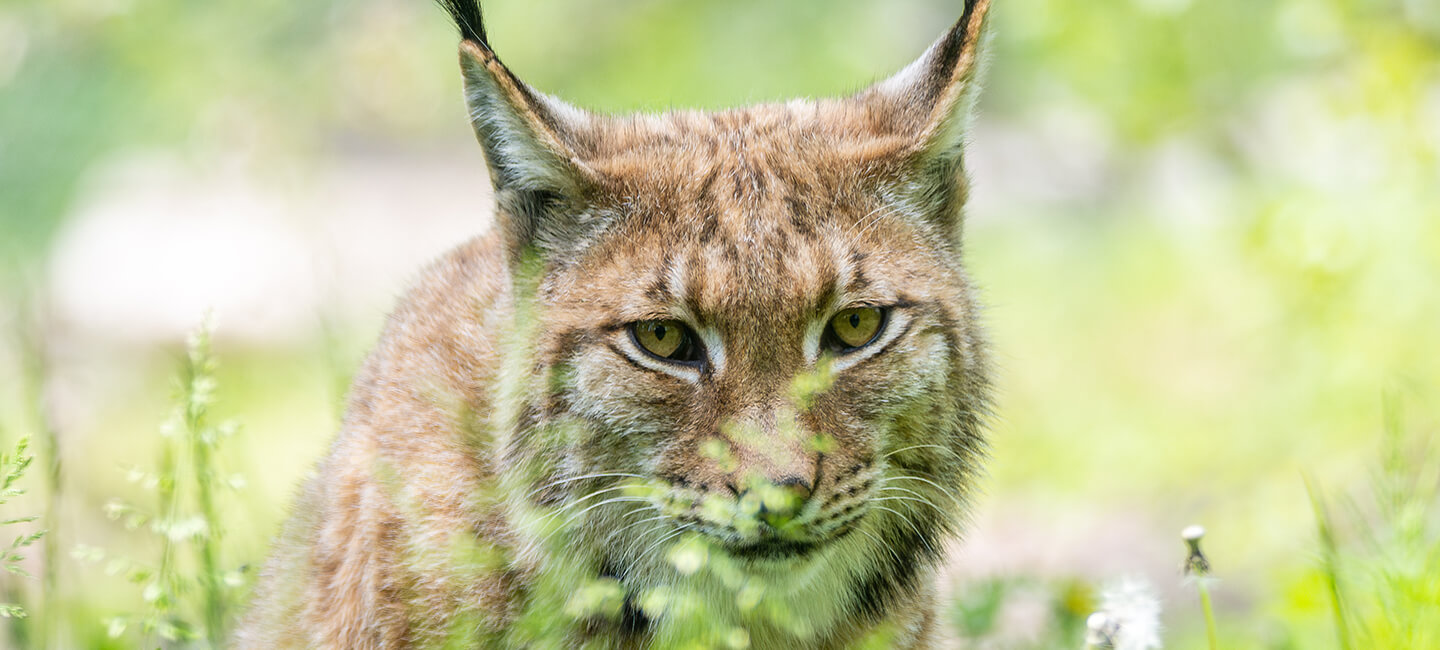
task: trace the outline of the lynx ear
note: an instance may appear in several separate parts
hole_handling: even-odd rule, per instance
[[[589,117],[578,109],[534,90],[513,76],[485,44],[467,40],[460,44],[460,58],[471,122],[486,155],[496,190],[568,193],[582,184],[589,172],[576,156],[573,146],[577,133],[588,125]]]
[[[515,77],[488,46],[478,3],[473,0],[442,0],[462,32],[459,54],[471,123],[485,154],[498,206],[497,217],[509,236],[513,250],[531,243],[550,248],[572,239],[576,225],[569,211],[554,208],[582,197],[593,174],[576,153],[575,145],[590,127],[593,119],[587,113],[536,91]]]
[[[985,21],[990,0],[969,0],[960,20],[918,59],[894,76],[877,84],[857,97],[871,117],[872,128],[888,139],[905,143],[903,148],[911,159],[910,193],[927,213],[939,220],[958,223],[966,191],[962,160],[962,151],[979,82]]]

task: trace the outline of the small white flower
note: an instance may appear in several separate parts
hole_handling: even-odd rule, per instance
[[[1096,616],[1104,616],[1099,621],[1107,632],[1115,650],[1157,650],[1162,647],[1160,635],[1160,602],[1152,587],[1143,579],[1127,578],[1109,584],[1101,592],[1101,613]]]

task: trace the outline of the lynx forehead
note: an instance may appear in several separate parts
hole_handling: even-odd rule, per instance
[[[973,99],[987,0],[970,0],[956,25],[905,71],[852,97],[723,111],[611,117],[588,113],[537,91],[511,74],[488,45],[479,7],[470,0],[445,0],[461,32],[460,59],[471,118],[494,184],[494,232],[465,244],[432,267],[404,299],[355,384],[344,427],[278,542],[240,642],[249,647],[401,647],[456,642],[484,647],[720,647],[740,633],[755,648],[835,648],[870,643],[922,648],[940,644],[932,581],[945,541],[958,530],[981,459],[989,368],[974,295],[961,264],[962,210],[968,191],[961,148]]]

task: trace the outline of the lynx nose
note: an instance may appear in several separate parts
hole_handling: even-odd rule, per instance
[[[792,518],[799,512],[811,495],[813,488],[809,481],[802,478],[792,476],[783,478],[777,481],[761,483],[738,493],[742,504],[748,502],[753,503],[757,515],[768,522],[778,524],[780,520]]]

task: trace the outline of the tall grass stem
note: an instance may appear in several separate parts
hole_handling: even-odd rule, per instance
[[[63,467],[58,433],[45,407],[44,385],[48,374],[48,364],[40,311],[32,287],[38,286],[31,278],[22,278],[20,294],[16,304],[17,331],[22,377],[22,403],[31,406],[30,424],[37,433],[45,480],[44,528],[48,531],[42,542],[42,555],[40,573],[41,597],[37,624],[39,647],[57,647],[61,645],[59,621],[60,591],[59,543],[61,535],[60,517],[63,493]]]
[[[205,530],[199,535],[196,550],[201,570],[200,584],[203,595],[203,615],[207,637],[213,648],[223,645],[225,606],[218,559],[219,514],[215,506],[213,488],[218,479],[212,456],[212,430],[207,418],[215,381],[213,375],[214,362],[211,353],[211,326],[208,320],[192,337],[189,344],[185,374],[187,379],[185,420],[186,432],[190,444],[192,471],[197,507],[205,523]]]
[[[1318,535],[1322,557],[1322,571],[1330,597],[1336,633],[1341,650],[1349,650],[1353,648],[1351,632],[1346,617],[1341,581],[1339,575],[1339,564],[1338,549],[1331,521],[1320,490],[1308,474],[1302,475],[1315,515]]]

